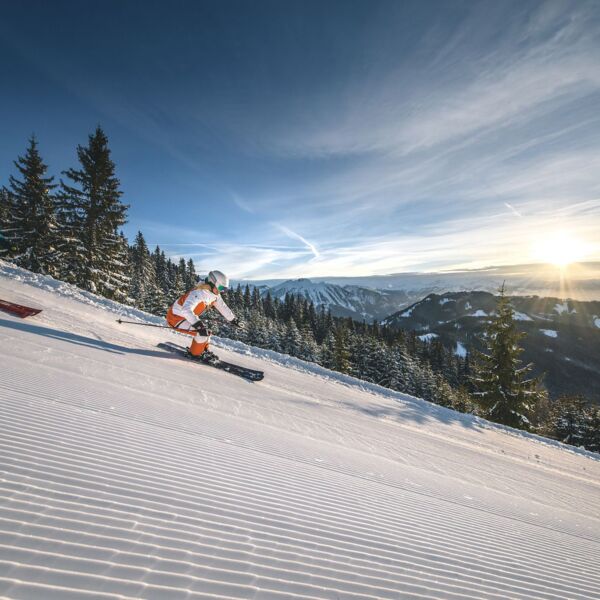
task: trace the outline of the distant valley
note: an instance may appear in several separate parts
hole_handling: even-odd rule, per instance
[[[544,297],[513,296],[511,300],[514,310],[514,317],[519,329],[527,335],[522,341],[524,362],[534,362],[536,374],[545,373],[544,383],[553,396],[565,393],[580,393],[592,400],[600,403],[600,301],[586,302]],[[483,350],[482,340],[486,324],[495,313],[496,299],[492,293],[476,291],[429,295],[411,306],[405,308],[384,320],[385,324],[407,330],[415,330],[421,339],[430,341],[437,338],[447,347],[454,349],[455,354],[464,355],[468,351]]]

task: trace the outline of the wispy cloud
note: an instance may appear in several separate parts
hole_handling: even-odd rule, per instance
[[[597,59],[598,40],[591,22],[598,24],[597,6],[583,3],[550,10],[544,6],[528,15],[506,9],[499,24],[488,15],[488,8],[474,8],[472,15],[452,37],[443,59],[432,57],[419,73],[409,62],[430,51],[431,40],[427,38],[392,69],[387,64],[370,66],[368,81],[359,76],[345,86],[343,97],[336,89],[311,108],[311,118],[302,119],[297,129],[266,128],[269,143],[265,147],[281,151],[283,155],[315,157],[365,155],[384,152],[394,152],[403,155],[458,140],[490,128],[500,128],[554,110],[558,104],[595,92],[600,84],[600,63]],[[435,49],[443,44],[447,31],[438,34]],[[471,42],[474,32],[479,36],[479,43]]]
[[[514,215],[518,217],[522,217],[522,214],[518,211],[516,210],[514,206],[507,202],[504,202],[504,204]]]
[[[315,258],[319,258],[320,254],[315,245],[308,241],[303,237],[297,233],[286,227],[282,225],[278,224],[274,224],[277,228],[290,238],[298,240],[304,244],[308,250],[312,253]]]
[[[246,212],[252,214],[256,212],[252,207],[250,203],[245,200],[238,194],[234,192],[230,192],[234,203],[241,209]]]

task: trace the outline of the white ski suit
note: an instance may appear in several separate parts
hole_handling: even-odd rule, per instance
[[[168,325],[182,332],[195,336],[190,347],[190,352],[197,357],[207,349],[210,341],[210,336],[201,335],[192,327],[198,320],[200,315],[206,310],[212,307],[216,308],[225,319],[230,322],[235,319],[235,315],[223,300],[219,293],[215,293],[210,284],[202,283],[183,295],[169,308],[166,318]]]

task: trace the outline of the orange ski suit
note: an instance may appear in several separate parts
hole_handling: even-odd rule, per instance
[[[201,335],[191,326],[198,321],[200,315],[206,310],[214,306],[227,321],[233,321],[235,316],[217,291],[216,293],[209,284],[201,283],[181,296],[168,310],[166,320],[169,326],[180,332],[195,336],[189,350],[192,355],[199,356],[208,348],[211,336]]]

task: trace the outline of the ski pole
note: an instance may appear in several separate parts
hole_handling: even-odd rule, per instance
[[[158,325],[154,324],[142,323],[130,321],[125,321],[121,319],[117,319],[116,321],[120,324],[130,324],[142,326],[155,327],[157,328],[172,329],[168,326]]]

